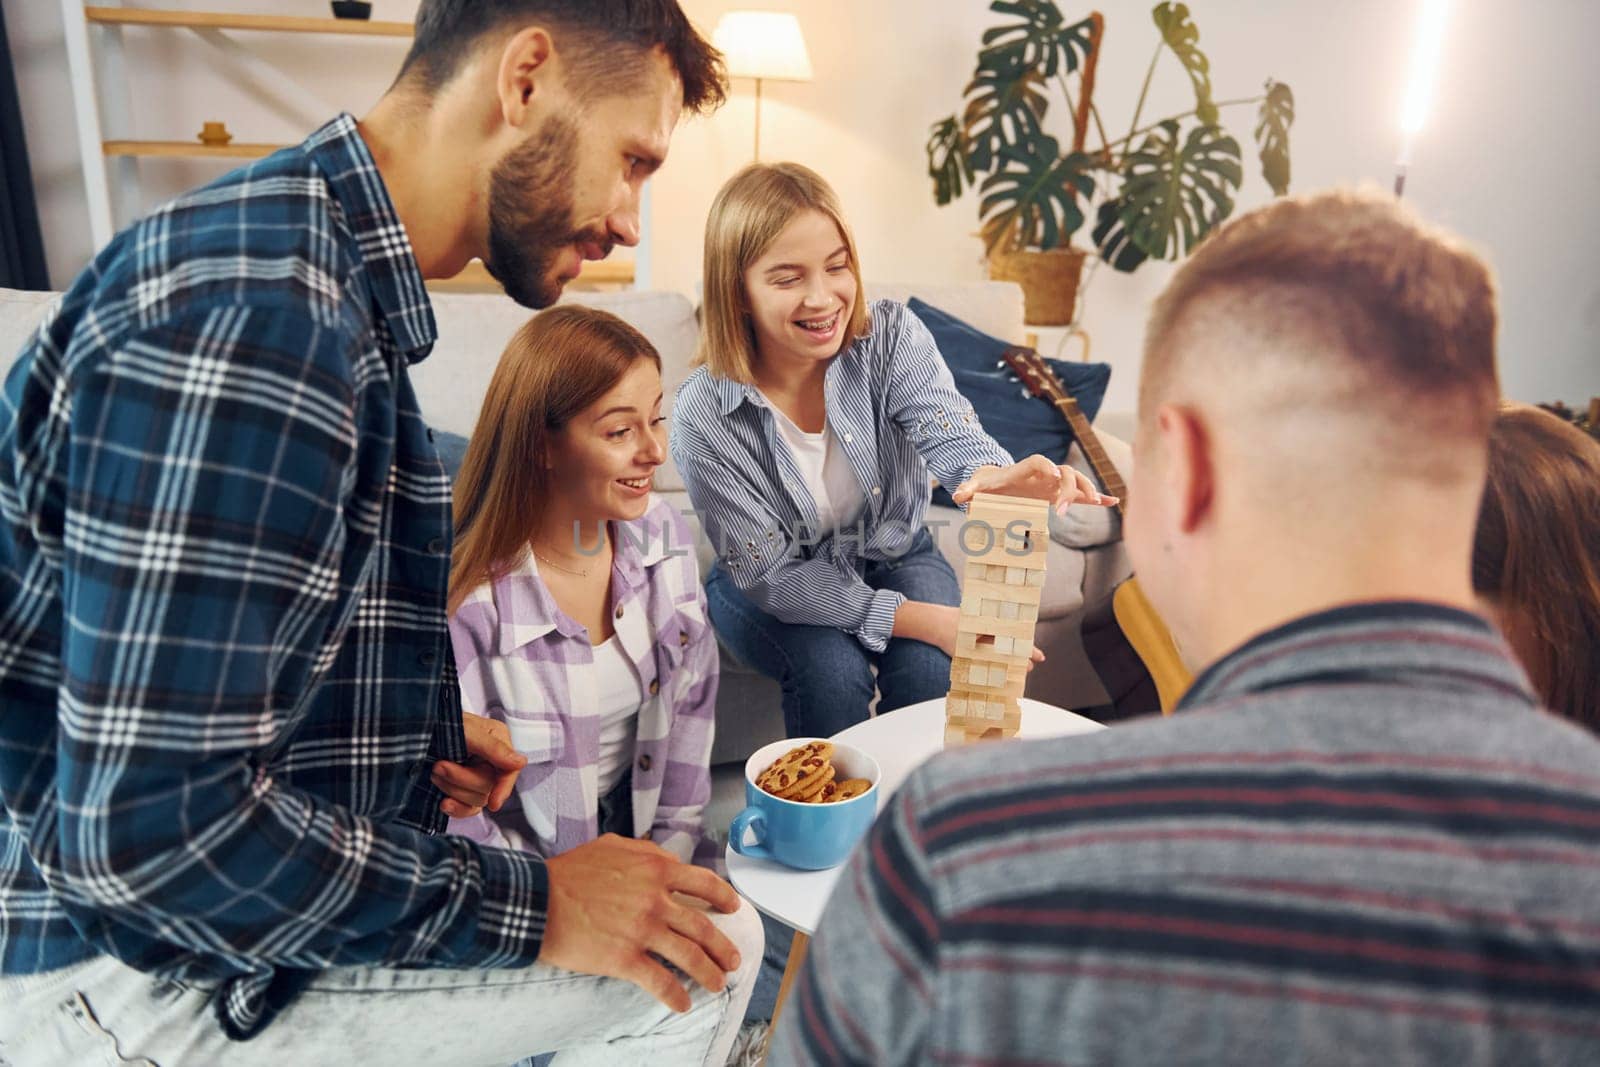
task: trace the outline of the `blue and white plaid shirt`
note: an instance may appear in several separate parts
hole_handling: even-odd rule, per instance
[[[344,964],[469,967],[528,965],[539,955],[548,887],[541,859],[446,836],[428,771],[434,759],[465,756],[444,608],[450,548],[449,487],[419,413],[406,368],[431,350],[436,325],[409,242],[353,118],[343,115],[305,141],[168,205],[118,236],[83,274],[19,355],[0,400],[0,971],[45,972],[106,952],[140,969],[218,985],[221,1020],[235,1037],[256,1032],[306,971]]]

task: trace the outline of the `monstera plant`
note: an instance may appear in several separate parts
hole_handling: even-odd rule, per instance
[[[1219,124],[1223,108],[1257,105],[1254,137],[1263,175],[1275,194],[1285,194],[1290,180],[1289,134],[1295,105],[1289,85],[1269,79],[1258,96],[1218,101],[1213,98],[1209,61],[1198,45],[1199,33],[1184,3],[1161,2],[1151,12],[1159,36],[1127,133],[1114,138],[1107,133],[1093,95],[1105,19],[1097,12],[1069,23],[1053,0],[994,0],[990,9],[1013,20],[984,32],[974,75],[965,90],[963,109],[934,123],[926,148],[936,201],[945,206],[974,185],[980,194],[981,230],[994,275],[1042,281],[1049,292],[1028,295],[1030,322],[1070,321],[1073,301],[1062,289],[1075,290],[1083,256],[1069,241],[1092,217],[1092,240],[1101,258],[1118,270],[1132,271],[1149,258],[1178,260],[1231,213],[1243,176],[1241,144]],[[1140,125],[1152,78],[1164,54],[1178,60],[1193,86],[1193,105],[1182,112]],[[1065,146],[1045,128],[1054,92],[1070,114],[1071,143]],[[1043,252],[1056,254],[1060,266],[1043,275],[1035,262]]]

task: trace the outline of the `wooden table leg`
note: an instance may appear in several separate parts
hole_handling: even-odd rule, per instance
[[[775,1035],[782,1009],[790,992],[792,984],[805,960],[809,943],[809,937],[801,932],[795,931],[785,969],[776,998],[771,1023],[771,1033]]]

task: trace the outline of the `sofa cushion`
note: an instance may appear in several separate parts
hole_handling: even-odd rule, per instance
[[[1029,395],[1014,373],[1004,366],[1001,359],[1009,343],[976,329],[939,308],[915,298],[908,304],[929,330],[954,379],[957,389],[973,406],[983,426],[1014,458],[1041,453],[1057,464],[1066,463],[1074,438],[1071,427],[1053,406]],[[1048,359],[1049,365],[1090,421],[1097,414],[1110,377],[1110,366],[1102,363],[1072,363]],[[936,487],[933,499],[946,507],[952,504],[946,487]]]
[[[48,311],[62,295],[55,292],[7,289],[0,288],[0,378],[8,370],[23,347],[31,338]]]
[[[437,429],[469,437],[476,422],[489,381],[508,341],[534,313],[501,294],[436,293],[431,295],[439,336],[432,354],[410,370],[424,418]],[[649,339],[661,356],[665,412],[669,416],[677,388],[687,376],[698,333],[694,309],[682,294],[664,291],[627,291],[611,293],[575,292],[562,300],[608,311],[634,326]],[[682,489],[682,483],[669,457],[656,476],[656,487],[666,490]]]
[[[1024,344],[1026,331],[1022,290],[1016,283],[1001,281],[965,281],[961,282],[915,284],[868,282],[864,287],[866,296],[872,299],[892,299],[907,303],[914,298],[943,309],[979,330],[1013,344]]]

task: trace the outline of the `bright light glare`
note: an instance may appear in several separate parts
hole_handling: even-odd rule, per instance
[[[1401,129],[1408,137],[1413,136],[1420,130],[1429,112],[1436,83],[1444,30],[1450,0],[1422,0],[1412,61],[1410,80],[1401,116]]]

